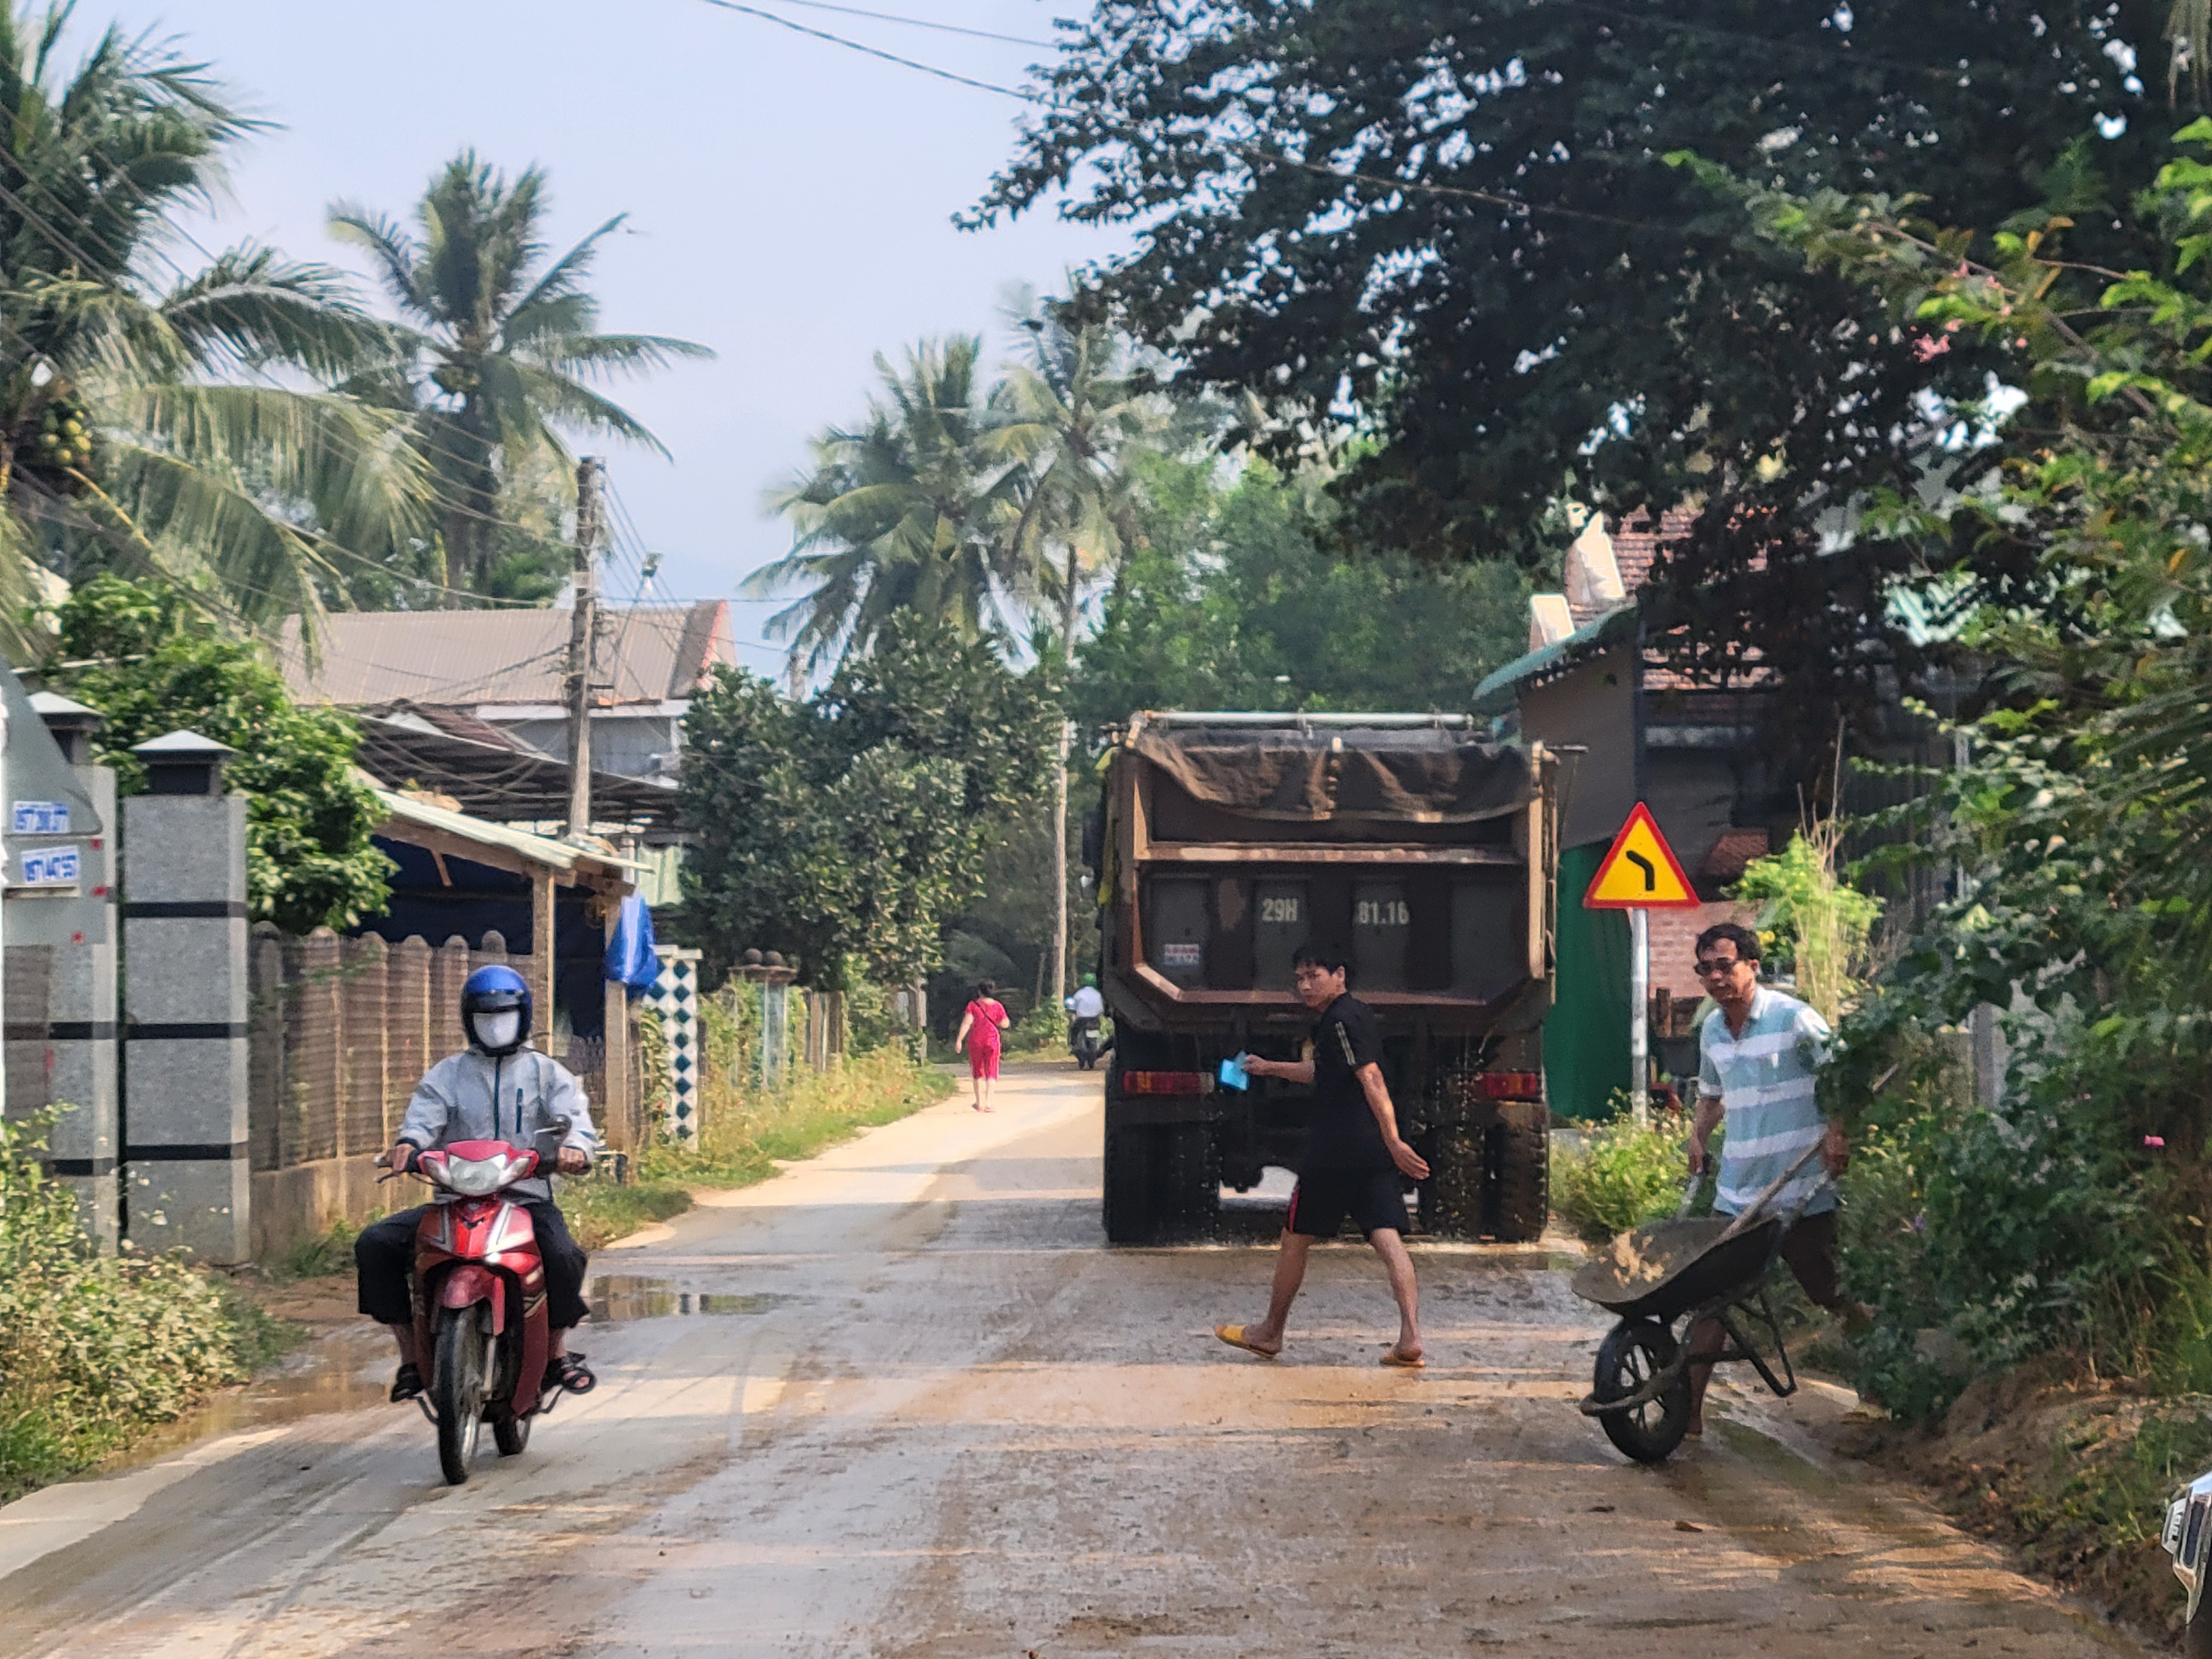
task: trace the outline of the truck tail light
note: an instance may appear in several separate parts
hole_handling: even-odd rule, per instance
[[[1480,1097],[1496,1100],[1531,1100],[1542,1098],[1542,1080],[1540,1073],[1530,1072],[1491,1072],[1479,1074],[1474,1080],[1475,1093]]]
[[[1123,1092],[1132,1095],[1193,1096],[1208,1093],[1209,1079],[1203,1073],[1176,1071],[1130,1071],[1121,1073],[1121,1083]]]

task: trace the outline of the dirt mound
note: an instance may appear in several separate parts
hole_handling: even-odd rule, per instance
[[[2028,1570],[2098,1606],[2117,1621],[2170,1641],[2178,1636],[2184,1611],[2182,1595],[2156,1537],[2172,1491],[2212,1466],[2212,1398],[2153,1399],[2124,1383],[2092,1378],[2067,1359],[2046,1356],[2003,1376],[1973,1382],[1937,1425],[1863,1425],[1848,1450],[1908,1475],[1933,1492],[1957,1524],[2016,1548]]]

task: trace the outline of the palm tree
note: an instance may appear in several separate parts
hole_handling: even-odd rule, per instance
[[[381,331],[353,301],[343,274],[246,246],[220,255],[197,274],[177,266],[168,250],[173,214],[209,199],[221,184],[222,152],[248,129],[204,70],[163,46],[107,29],[71,69],[58,60],[71,8],[0,5],[0,609],[14,617],[39,586],[40,568],[107,564],[170,576],[209,609],[242,626],[318,612],[321,592],[369,546],[402,542],[420,526],[422,480],[414,459],[393,443],[393,419],[346,398],[296,389],[297,374],[332,379],[380,349]]]
[[[1011,528],[1018,522],[1029,477],[1024,462],[1000,441],[1006,421],[1004,394],[978,385],[979,337],[923,342],[908,352],[903,372],[877,357],[883,392],[859,430],[831,428],[812,441],[813,467],[767,497],[769,508],[792,520],[795,533],[792,552],[750,576],[739,590],[749,597],[776,597],[803,585],[805,592],[767,624],[770,637],[791,637],[793,670],[809,674],[848,649],[867,650],[887,619],[902,610],[917,610],[951,623],[969,637],[1008,634],[1008,608],[1031,597]]]
[[[1024,361],[1009,366],[1006,386],[1007,419],[993,436],[996,449],[1023,459],[1027,494],[1010,534],[1011,551],[1037,592],[1058,603],[1058,644],[1066,673],[1072,674],[1081,597],[1085,583],[1112,569],[1137,534],[1139,458],[1171,445],[1176,422],[1174,405],[1158,389],[1158,365],[1136,352],[1127,337],[1101,321],[1078,319],[1066,301],[1040,301],[1024,287],[1010,289],[1005,307],[1025,343]],[[1056,997],[1066,994],[1066,896],[1067,732],[1064,725],[1055,793],[1054,864],[1057,920],[1050,955]]]
[[[676,360],[712,358],[709,348],[666,337],[598,332],[599,304],[585,286],[602,243],[628,216],[613,216],[549,264],[544,232],[549,206],[544,173],[532,167],[510,181],[466,150],[435,176],[415,211],[415,232],[353,203],[336,203],[328,214],[332,233],[367,251],[404,321],[392,331],[396,354],[346,384],[350,392],[412,412],[417,449],[439,483],[443,557],[435,580],[484,592],[495,584],[501,562],[528,555],[538,532],[501,510],[506,494],[532,471],[568,479],[574,468],[562,432],[606,435],[667,453],[652,432],[586,383],[659,368]]]

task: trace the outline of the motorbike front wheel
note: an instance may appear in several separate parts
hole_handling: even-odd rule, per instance
[[[535,1415],[518,1419],[508,1411],[500,1410],[493,1415],[492,1422],[495,1441],[499,1453],[503,1456],[517,1455],[526,1450]]]
[[[436,1412],[440,1461],[445,1480],[453,1485],[465,1484],[477,1445],[483,1413],[490,1339],[483,1328],[480,1309],[441,1309],[435,1334],[435,1373],[431,1401]]]

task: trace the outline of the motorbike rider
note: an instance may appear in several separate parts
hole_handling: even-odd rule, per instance
[[[1087,1028],[1095,1030],[1104,1012],[1104,1001],[1097,987],[1095,975],[1086,974],[1077,991],[1065,1001],[1071,1016],[1068,1027],[1068,1046],[1073,1051],[1079,1033]]]
[[[527,1047],[533,1004],[527,983],[512,968],[495,963],[473,971],[464,984],[459,1011],[470,1047],[433,1065],[417,1085],[392,1148],[381,1159],[397,1172],[410,1169],[417,1153],[464,1139],[496,1139],[526,1147],[557,1116],[571,1122],[553,1167],[571,1176],[588,1171],[597,1141],[585,1092],[574,1075],[544,1054]],[[410,1279],[419,1222],[430,1206],[425,1204],[392,1215],[365,1227],[356,1241],[360,1312],[392,1329],[401,1360],[389,1397],[396,1403],[422,1393]],[[552,1200],[550,1180],[542,1175],[507,1189],[529,1210],[544,1269],[550,1351],[544,1386],[586,1393],[595,1382],[581,1355],[567,1352],[567,1333],[587,1316],[582,1291],[587,1259]]]

